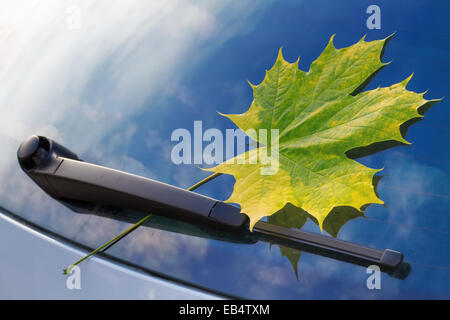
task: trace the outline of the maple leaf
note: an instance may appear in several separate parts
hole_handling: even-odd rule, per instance
[[[249,109],[246,113],[225,115],[254,140],[260,143],[259,147],[237,156],[208,170],[233,175],[236,181],[232,195],[226,202],[238,203],[250,219],[250,230],[263,216],[269,216],[280,210],[288,203],[305,211],[316,219],[322,231],[325,218],[336,207],[353,207],[359,210],[364,206],[371,203],[384,204],[375,193],[372,183],[375,173],[381,170],[367,167],[348,157],[347,152],[357,148],[370,146],[383,141],[395,141],[409,145],[401,133],[400,126],[409,120],[422,117],[419,109],[428,103],[440,100],[426,100],[422,95],[405,89],[412,76],[392,86],[361,92],[373,76],[387,64],[381,61],[385,45],[391,37],[381,40],[366,42],[363,38],[355,44],[345,48],[335,49],[332,36],[324,51],[312,64],[308,73],[298,69],[298,61],[290,63],[283,59],[281,48],[273,68],[267,71],[264,80],[258,85],[251,85],[255,97]],[[258,135],[259,129],[279,129],[279,135],[275,143],[265,141]],[[277,170],[273,175],[261,174],[268,160],[276,164]],[[278,152],[270,148],[278,143]]]

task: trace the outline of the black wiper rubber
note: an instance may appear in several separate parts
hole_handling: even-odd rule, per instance
[[[255,225],[253,230],[267,237],[267,241],[269,241],[273,244],[289,247],[295,249],[309,252],[355,264],[367,267],[371,265],[378,265],[381,270],[390,274],[397,278],[403,279],[408,275],[410,266],[403,263],[403,255],[399,252],[389,249],[384,250],[384,251],[337,239],[319,234],[304,231],[296,229],[291,229],[284,227],[259,221]]]
[[[248,217],[244,214],[240,213],[240,209],[234,206],[200,194],[147,178],[81,161],[76,154],[54,141],[45,137],[34,135],[25,140],[19,148],[17,154],[20,165],[24,172],[49,195],[67,206],[81,212],[82,206],[98,205],[130,209],[154,214],[200,226],[215,228],[219,231],[232,234],[234,239],[240,235],[252,243],[255,238],[297,249],[311,252],[356,264],[367,266],[372,264],[379,265],[383,272],[394,273],[403,262],[403,254],[389,249],[383,251],[340,240],[320,234],[312,233],[261,222],[256,223],[253,229],[254,236],[248,236]]]

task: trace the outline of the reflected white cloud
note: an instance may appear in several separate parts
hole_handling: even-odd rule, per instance
[[[450,190],[448,187],[450,181],[448,175],[440,169],[417,161],[409,158],[402,157],[394,152],[386,159],[385,172],[386,176],[381,180],[379,189],[384,197],[388,215],[386,220],[399,222],[405,225],[415,225],[420,224],[416,221],[420,216],[420,212],[423,212],[425,206],[434,202],[436,200],[432,193],[446,194],[450,194]],[[398,236],[404,237],[415,231],[414,229],[398,227]]]
[[[170,274],[185,279],[191,279],[190,273],[192,270],[187,269],[186,266],[195,262],[202,264],[208,249],[208,243],[206,239],[174,233],[167,232],[155,229],[149,229],[145,227],[135,230],[132,235],[120,242],[111,252],[120,251],[125,259],[138,262],[152,269],[159,270],[170,270]]]
[[[173,82],[184,89],[178,98],[189,105],[189,92],[182,84],[183,76],[230,38],[250,31],[267,3],[257,4],[251,1],[224,2],[220,1],[190,1],[184,0],[168,1],[34,1],[24,0],[3,2],[0,14],[0,80],[2,87],[0,94],[0,141],[2,148],[0,155],[0,204],[71,237],[83,239],[88,244],[95,245],[108,240],[124,228],[125,224],[112,220],[78,214],[68,215],[57,202],[52,201],[19,170],[15,155],[19,142],[32,134],[47,135],[68,146],[84,158],[118,169],[153,178],[155,174],[139,160],[126,155],[123,146],[130,145],[139,125],[131,120],[153,97],[174,94]],[[189,238],[189,245],[182,245],[188,239],[178,236],[168,236],[155,231],[149,239],[149,232],[138,231],[136,235],[139,246],[125,249],[132,257],[156,245],[155,252],[180,256],[180,249],[185,257],[201,258],[207,250],[205,241]],[[74,6],[80,10],[80,28],[73,30],[67,24],[73,11],[66,10]],[[153,239],[160,233],[161,240]]]
[[[184,0],[174,1],[135,1],[121,2],[99,1],[48,1],[43,4],[38,2],[18,1],[8,5],[0,14],[1,21],[0,40],[8,46],[3,46],[0,58],[1,62],[0,77],[2,88],[0,99],[2,110],[0,133],[20,140],[43,126],[52,125],[57,128],[64,143],[75,145],[82,152],[103,141],[107,132],[111,132],[141,108],[150,97],[164,91],[174,80],[178,81],[192,66],[238,31],[249,29],[251,23],[240,18],[248,17],[257,8],[248,1],[224,5],[220,1],[192,3]],[[80,30],[67,29],[67,8],[74,5],[79,6],[81,17]],[[250,24],[241,29],[243,24]]]

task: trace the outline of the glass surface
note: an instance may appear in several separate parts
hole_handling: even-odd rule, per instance
[[[57,1],[43,5],[26,2],[21,4],[11,1],[0,13],[0,147],[0,205],[34,222],[88,246],[96,247],[113,238],[130,225],[116,220],[73,212],[50,198],[21,171],[16,159],[16,151],[21,141],[31,134],[48,136],[63,144],[87,161],[144,176],[186,188],[209,175],[194,165],[175,165],[170,160],[170,152],[175,143],[170,141],[170,135],[177,127],[192,130],[194,120],[203,120],[203,128],[234,129],[234,124],[217,113],[241,113],[247,110],[252,100],[252,90],[246,82],[259,83],[274,62],[278,50],[282,45],[284,57],[293,62],[300,56],[300,69],[306,70],[322,51],[333,33],[336,48],[352,45],[367,33],[366,40],[382,39],[396,31],[395,37],[387,44],[383,61],[393,61],[375,77],[366,89],[392,85],[415,73],[407,88],[420,93],[428,89],[427,99],[449,96],[447,78],[450,73],[450,3],[446,1],[386,1],[381,4],[381,30],[368,30],[366,9],[373,1],[241,1],[229,2],[215,1],[111,4],[107,1],[71,7],[72,2]],[[390,248],[402,252],[412,268],[409,276],[402,281],[382,273],[381,290],[369,290],[366,285],[368,275],[365,268],[304,252],[287,251],[263,242],[243,244],[214,240],[146,227],[140,228],[108,250],[110,254],[172,277],[240,297],[305,299],[320,298],[450,298],[450,151],[448,147],[450,111],[448,98],[429,109],[424,119],[410,128],[406,137],[413,145],[393,148],[357,161],[374,168],[384,168],[377,190],[387,205],[371,205],[365,211],[365,218],[357,217],[347,222],[338,233],[338,238],[380,249]],[[222,176],[198,189],[199,193],[225,200],[232,193],[234,178]],[[79,28],[72,28],[68,20],[77,9],[81,18]],[[309,220],[302,229],[320,233],[317,226]],[[62,269],[74,261],[61,261]]]

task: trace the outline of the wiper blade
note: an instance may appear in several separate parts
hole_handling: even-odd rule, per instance
[[[248,217],[237,207],[203,195],[150,179],[82,161],[76,154],[49,138],[34,135],[25,140],[18,149],[17,155],[21,167],[28,176],[53,198],[79,212],[93,205],[110,206],[148,212],[178,221],[183,221],[206,229],[210,235],[216,230],[220,238],[252,243],[261,240],[365,266],[378,265],[382,271],[395,275],[403,261],[403,254],[393,250],[379,250],[322,235],[270,224],[260,221],[256,223],[251,234],[248,230]]]

